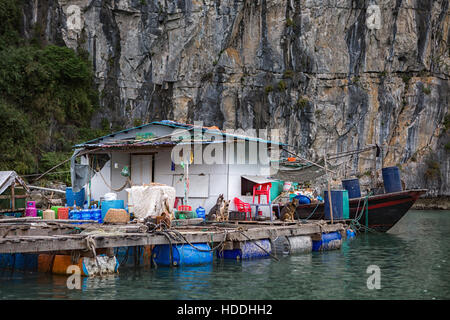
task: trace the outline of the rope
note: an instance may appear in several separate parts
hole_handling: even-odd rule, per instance
[[[101,173],[101,171],[98,171],[99,174],[106,186],[112,190],[113,191],[118,192],[122,191],[129,183],[131,186],[131,181],[129,177],[127,177],[127,179],[124,185],[118,189],[114,189],[112,186],[107,183],[105,179]],[[91,168],[92,170],[92,167]]]
[[[224,238],[219,244],[214,247],[210,249],[202,249],[198,248],[194,245],[183,235],[178,231],[174,230],[167,231],[169,232],[174,232],[190,245],[190,246],[198,251],[203,252],[211,252],[222,246],[225,241],[226,241],[227,236],[227,232],[228,231],[224,230]]]
[[[37,178],[34,180],[33,181],[35,182],[44,176],[58,167],[72,159],[73,156],[71,156],[71,157],[61,162],[55,166],[48,170],[42,174]],[[96,149],[85,151],[78,154],[75,156],[81,156],[98,150],[102,148],[97,148]]]
[[[305,219],[300,219],[299,217],[299,221],[301,220],[302,222],[306,222],[308,219],[312,217],[312,215],[313,215],[320,204],[320,202],[318,202],[316,206],[310,215]]]
[[[366,224],[368,224],[368,204],[369,198],[372,194],[372,192],[371,192],[366,195],[366,196],[362,207],[360,212],[358,213],[358,209],[356,214],[354,219],[350,222],[350,226],[356,231],[359,232],[362,230],[366,231],[365,232],[369,231],[370,232],[377,233],[377,231],[373,229],[363,225],[359,222],[363,215],[365,211],[366,213]],[[358,204],[358,208],[359,210],[359,202]]]
[[[223,245],[226,240],[227,236],[227,232],[228,231],[224,230],[224,238],[219,244],[214,247],[210,249],[201,249],[197,247],[188,240],[183,234],[178,231],[173,229],[169,229],[169,227],[163,220],[159,224],[155,224],[149,221],[144,222],[144,223],[148,229],[147,232],[149,233],[158,234],[166,236],[169,240],[170,244],[172,239],[176,242],[180,242],[184,241],[197,251],[204,252],[212,252],[218,248]],[[158,228],[162,228],[164,230],[157,231]]]
[[[99,270],[99,274],[102,275],[103,275],[102,269],[101,268],[98,262],[97,255],[96,256],[95,242],[92,236],[93,235],[89,235],[85,238],[86,240],[86,242],[88,250],[92,251],[94,258],[95,263]]]

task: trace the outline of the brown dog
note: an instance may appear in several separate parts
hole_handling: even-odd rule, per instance
[[[161,228],[163,228],[162,224],[164,224],[164,228],[170,228],[171,226],[171,222],[174,218],[174,215],[172,210],[170,210],[170,205],[169,207],[168,199],[165,199],[164,204],[164,208],[162,213],[161,214],[161,215],[156,217],[156,223],[158,226],[161,222]]]
[[[219,212],[219,216],[217,220],[218,221],[228,221],[229,217],[229,208],[230,200],[226,201],[227,200],[224,200],[222,205],[220,208]]]
[[[224,198],[223,194],[220,194],[217,200],[215,205],[213,206],[209,212],[207,217],[207,221],[217,221],[220,215],[220,208],[221,208],[223,204]]]
[[[294,216],[297,205],[298,207],[299,201],[299,200],[295,198],[293,198],[292,201],[285,206],[283,208],[281,211],[281,221],[295,221]]]

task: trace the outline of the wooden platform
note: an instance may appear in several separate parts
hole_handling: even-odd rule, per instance
[[[132,223],[124,225],[109,225],[96,223],[76,225],[70,224],[65,221],[53,220],[48,221],[35,219],[25,219],[21,221],[6,221],[11,219],[0,220],[0,253],[33,253],[54,252],[76,250],[87,250],[87,238],[94,240],[96,248],[107,248],[148,245],[169,244],[168,235],[161,234],[147,233],[143,231],[143,225]],[[188,219],[175,221],[171,230],[178,232],[190,243],[207,243],[211,244],[239,242],[262,239],[274,239],[279,236],[318,235],[323,232],[344,231],[345,224],[341,223],[329,224],[325,222],[291,223],[285,223],[277,221],[248,222],[206,223],[201,219]],[[171,244],[187,242],[179,237],[171,238]]]

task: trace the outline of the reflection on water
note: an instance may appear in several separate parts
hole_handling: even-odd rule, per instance
[[[359,234],[357,238],[343,243],[341,250],[292,256],[282,256],[279,261],[268,259],[241,261],[227,261],[215,260],[213,264],[196,267],[162,268],[151,269],[128,267],[120,269],[120,274],[106,277],[82,278],[81,290],[69,290],[66,285],[67,277],[47,274],[11,272],[7,270],[0,270],[0,298],[5,299],[450,299],[450,251],[448,247],[450,240],[450,211],[410,211],[389,234]],[[366,282],[369,275],[366,271],[369,265],[378,265],[381,270],[381,290],[367,290]]]

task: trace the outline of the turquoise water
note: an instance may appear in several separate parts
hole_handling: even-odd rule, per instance
[[[356,239],[345,241],[341,250],[284,257],[278,262],[271,259],[266,259],[240,262],[215,260],[212,265],[200,267],[182,268],[136,269],[132,267],[121,269],[120,274],[104,278],[84,278],[81,290],[68,290],[66,284],[66,277],[39,273],[11,273],[5,270],[0,271],[0,299],[269,299],[450,299],[450,211],[410,211],[389,234],[359,234]],[[366,272],[368,265],[376,265],[381,269],[380,289],[368,290],[367,285],[367,278],[371,275]]]

